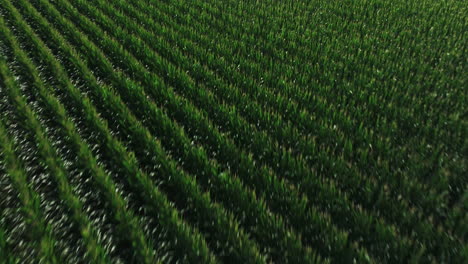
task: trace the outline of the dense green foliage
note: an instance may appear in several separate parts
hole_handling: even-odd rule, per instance
[[[467,93],[468,3],[456,0],[330,0],[198,1],[176,0],[0,0],[0,263],[468,263],[468,128]]]

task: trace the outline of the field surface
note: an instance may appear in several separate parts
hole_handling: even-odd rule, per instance
[[[468,263],[468,83],[468,2],[463,0],[198,0],[0,0],[0,263],[394,263]]]

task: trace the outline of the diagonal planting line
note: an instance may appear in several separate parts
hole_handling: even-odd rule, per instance
[[[149,179],[147,175],[139,171],[136,160],[131,153],[127,153],[122,144],[114,139],[107,129],[105,123],[100,119],[88,98],[82,96],[78,90],[71,84],[69,80],[59,78],[63,89],[70,94],[72,100],[84,110],[84,115],[91,127],[104,134],[103,144],[116,162],[123,166],[128,176],[127,178],[133,187],[142,190],[145,195],[147,202],[153,205],[154,212],[158,215],[159,220],[169,231],[175,235],[174,240],[180,248],[182,254],[187,254],[194,261],[212,262],[213,258],[199,234],[196,233],[192,234],[193,230],[178,218],[177,213],[171,206],[163,195],[158,192],[153,182]],[[50,52],[43,48],[43,44],[36,36],[31,39],[40,48],[38,55],[50,64],[57,77],[67,77],[63,69],[52,56]],[[16,11],[12,8],[12,12],[19,16]],[[96,162],[88,160],[85,164]],[[81,147],[80,151],[86,151]],[[44,97],[48,93],[44,92]],[[32,34],[30,30],[28,34]],[[77,137],[68,135],[70,137]]]
[[[111,203],[114,207],[117,221],[121,223],[123,230],[128,232],[129,236],[137,246],[135,250],[140,255],[142,263],[153,263],[153,250],[148,248],[147,244],[134,216],[126,210],[125,202],[118,195],[115,187],[103,170],[97,166],[95,159],[91,156],[90,152],[86,145],[82,142],[73,125],[66,116],[66,112],[57,100],[48,93],[39,77],[38,73],[26,55],[5,25],[2,18],[0,18],[0,32],[9,43],[17,60],[32,79],[32,84],[37,88],[36,92],[50,110],[57,115],[57,121],[64,128],[68,140],[74,144],[80,163],[92,171],[98,184],[106,191]],[[23,121],[25,127],[30,128],[35,134],[35,138],[44,162],[54,176],[57,181],[61,198],[65,201],[71,210],[73,218],[77,223],[80,228],[80,232],[85,242],[90,259],[96,263],[110,263],[105,251],[98,241],[97,234],[89,220],[82,210],[83,206],[79,198],[75,196],[69,183],[67,177],[67,173],[55,150],[45,135],[44,130],[23,97],[22,97],[14,80],[6,72],[3,72],[6,81],[10,88],[10,98],[15,104],[19,114],[25,112],[26,117]]]
[[[52,234],[52,228],[46,221],[40,206],[40,197],[28,184],[28,177],[20,161],[16,155],[14,145],[3,124],[3,120],[0,120],[0,152],[5,164],[7,175],[18,192],[22,205],[22,211],[25,221],[28,226],[29,234],[32,241],[38,249],[38,261],[49,263],[62,263],[61,257],[56,247],[57,242]],[[1,86],[5,87],[10,92],[10,96],[18,96],[15,88],[11,79],[12,77],[9,73],[6,62],[2,56],[0,59],[0,76]],[[21,111],[21,115],[28,117],[32,115],[31,111],[27,108],[16,108]],[[0,242],[4,246],[1,250],[6,249],[6,244]],[[0,29],[2,26],[2,19],[0,16]],[[0,239],[4,239],[3,235]]]

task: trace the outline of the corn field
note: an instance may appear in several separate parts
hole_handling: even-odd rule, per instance
[[[410,263],[468,263],[468,83],[468,2],[461,0],[197,0],[0,0],[0,263]]]

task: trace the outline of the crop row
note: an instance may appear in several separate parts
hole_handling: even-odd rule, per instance
[[[428,188],[418,186],[418,183],[414,184],[413,183],[413,187],[409,187],[407,186],[411,186],[410,182],[411,181],[407,180],[402,181],[400,180],[397,184],[397,189],[402,189],[403,186],[407,192],[406,193],[415,198],[410,200],[410,203],[413,203],[418,200],[425,199],[425,201],[423,204],[425,208],[424,213],[431,213],[436,205],[440,207],[440,199],[433,199],[434,195],[420,195],[423,193],[427,193],[426,189]],[[393,216],[391,217],[399,222],[401,219],[405,219],[405,216],[402,217],[402,213],[409,211],[404,207],[399,209],[394,210],[397,214]],[[187,44],[187,42],[184,42],[178,46],[182,46],[184,50],[189,50],[185,56],[187,57],[191,56],[187,54],[200,54],[191,50],[190,49],[190,44]],[[384,174],[380,177],[384,179],[387,178],[392,178],[387,166],[387,168],[386,173],[382,173],[382,170],[378,171],[377,174]],[[394,193],[396,194],[392,194],[395,200],[393,201],[391,202],[393,203],[397,202],[396,199],[401,200],[401,198],[398,192]],[[442,217],[446,219],[452,217],[447,217],[446,212],[447,208],[440,208],[443,216]],[[210,54],[205,53],[199,58],[203,58],[214,57]],[[240,88],[245,86],[245,78],[240,78],[239,82],[244,81],[243,85],[238,84]],[[163,37],[166,39],[171,39],[170,35],[176,35],[171,32],[171,34],[168,34]],[[409,231],[407,232],[412,232],[413,228],[410,224],[409,226],[405,228]],[[164,15],[160,13],[158,13],[157,18],[160,19],[165,16]],[[193,31],[185,31],[184,34],[193,34]],[[231,71],[228,75],[233,76],[235,75],[235,71]],[[183,37],[178,36],[180,37],[172,37],[172,39],[176,39],[179,40]],[[166,31],[158,29],[157,32],[164,32]],[[166,19],[164,22],[165,25],[169,24]],[[217,49],[215,53],[216,54],[221,53]],[[230,41],[228,46],[232,46],[232,41],[231,43]],[[258,91],[257,90],[255,94],[257,94],[262,93]],[[198,38],[201,34],[195,34]],[[130,14],[130,16],[137,16],[134,14]],[[196,22],[192,22],[191,25],[196,24]],[[148,21],[147,23],[146,21],[145,25],[149,25]],[[225,76],[224,76],[226,80],[229,77]],[[153,27],[152,31],[156,30]],[[223,68],[221,67],[213,67],[216,68]],[[417,223],[418,221],[419,220],[415,221],[412,221]],[[458,179],[458,181],[463,181],[460,179]],[[416,202],[417,205],[420,202]],[[367,166],[367,163],[366,165],[364,161],[365,166]],[[223,61],[221,60],[216,60],[219,61]],[[219,63],[216,65],[219,66]],[[263,101],[267,101],[265,100],[260,100]],[[174,16],[172,17],[176,17],[178,16]],[[218,37],[215,39],[219,39]],[[364,159],[362,160],[366,160],[368,159]],[[360,185],[356,185],[354,186],[358,186]],[[371,168],[370,171],[372,171]],[[454,185],[457,186],[457,184]],[[378,205],[377,208],[379,208]],[[388,167],[388,162],[387,165]],[[439,186],[440,187],[443,185]],[[348,189],[350,188],[345,188]],[[384,211],[386,210],[381,210]]]
[[[171,132],[169,133],[167,133],[168,139],[167,137],[167,142],[170,142],[171,138],[170,137],[175,133]],[[247,174],[248,173],[250,172],[248,170],[246,171],[245,169],[249,169],[249,167],[252,168],[251,171],[254,171],[254,169],[250,163],[248,168],[245,168],[244,166],[244,170]],[[228,154],[231,152],[226,152],[226,155],[231,155],[230,156],[232,162],[232,156],[235,156],[234,153]],[[185,154],[183,153],[173,153],[171,154],[176,154],[180,156],[182,156]],[[186,140],[185,139],[185,143],[182,144],[188,145],[190,141]],[[225,155],[221,154],[220,157],[221,158],[225,156]],[[129,100],[132,102],[136,102],[136,100]],[[219,135],[215,136],[217,138],[219,138]],[[196,124],[199,122],[193,122]],[[182,148],[178,147],[180,148],[179,149],[184,149]],[[264,179],[267,180],[268,180],[268,178]],[[289,204],[293,205],[292,203]],[[197,132],[200,133],[200,131]],[[140,102],[143,103],[145,102]],[[175,148],[176,149],[177,151],[177,148]],[[153,116],[152,114],[151,116]],[[209,133],[208,131],[207,133]],[[216,143],[215,145],[217,145]],[[205,164],[204,166],[206,166]],[[219,140],[218,141],[219,143]],[[232,147],[231,148],[232,150]]]
[[[163,90],[162,88],[161,90]],[[96,28],[96,30],[97,30],[97,29]]]
[[[151,194],[151,200],[149,197],[148,199],[154,206],[154,208],[159,208],[162,206],[157,206],[156,199],[154,194],[155,193]],[[84,101],[85,106],[80,106],[85,109],[85,113],[87,116],[92,115],[96,116],[96,114],[89,113],[90,109],[90,105],[86,106],[86,101],[88,100],[84,100],[85,102]],[[75,88],[74,95],[78,106],[81,102],[79,99],[79,93],[78,93]],[[111,143],[105,145],[116,147],[114,146],[119,146],[119,143],[114,140],[115,141],[111,141]],[[115,153],[119,153],[120,151],[122,154],[122,151],[116,150],[118,151],[114,150],[112,152],[108,149],[109,155],[115,155]],[[184,228],[177,227],[179,228],[173,228],[176,229],[172,232],[183,232]],[[103,127],[96,127],[96,125],[94,125],[94,129],[98,131],[103,131]],[[179,240],[185,236],[182,234],[180,235],[176,235],[175,238],[179,239]],[[68,88],[70,89],[74,88],[69,83],[68,84]],[[135,163],[135,161],[129,161],[130,164]],[[108,131],[107,133],[107,137],[111,136],[110,135]],[[55,72],[61,72],[56,69],[55,67]],[[135,165],[134,165],[132,169],[133,169],[137,166]],[[171,216],[174,217],[174,216],[175,215]],[[179,243],[183,244],[180,242],[179,242]],[[55,65],[58,66],[60,65]],[[73,95],[72,98],[73,100]],[[189,238],[192,239],[194,238]]]
[[[408,135],[414,136],[419,131],[413,129],[421,126],[413,121],[419,119],[414,116],[404,116],[405,112],[404,106],[400,105],[396,105],[396,102],[392,102],[388,105],[396,106],[391,109],[382,109],[378,107],[386,104],[383,104],[381,99],[391,96],[397,95],[399,90],[395,89],[390,84],[391,89],[380,90],[376,94],[374,89],[372,94],[363,94],[369,89],[359,89],[353,93],[362,93],[356,98],[369,98],[378,103],[372,108],[365,106],[365,102],[361,102],[355,105],[350,105],[346,102],[342,102],[338,104],[334,104],[332,99],[344,97],[349,98],[349,94],[338,96],[337,93],[341,91],[346,91],[353,87],[348,85],[349,87],[345,89],[336,89],[336,91],[331,92],[328,90],[324,90],[323,95],[328,96],[327,105],[335,112],[340,112],[339,108],[346,106],[349,114],[361,114],[378,113],[382,114],[389,113],[394,113],[400,127],[396,127],[396,121],[386,121],[386,119],[378,116],[369,118],[366,122],[362,123],[358,122],[359,126],[365,125],[369,121],[377,120],[377,124],[371,124],[370,127],[375,129],[376,125],[380,128],[382,124],[387,124],[392,126],[380,129],[379,129],[379,133],[371,133],[373,134],[381,136],[383,132],[388,132],[386,141],[395,139],[399,140],[408,138]],[[391,155],[387,156],[392,158],[391,163],[393,168],[402,160],[401,166],[411,169],[413,174],[409,177],[411,178],[420,177],[420,175],[426,175],[431,168],[426,166],[425,163],[418,162],[414,159],[413,162],[409,162],[405,156],[400,155],[408,150],[416,150],[407,155],[418,156],[421,154],[432,156],[432,158],[439,158],[438,154],[448,147],[456,146],[461,143],[450,142],[450,144],[442,144],[438,146],[431,146],[434,140],[438,141],[438,139],[433,139],[431,138],[423,141],[419,140],[412,142],[412,148],[407,148],[394,150]],[[217,25],[213,25],[201,27],[196,27],[195,30],[208,28],[213,29],[218,29],[218,31],[223,32],[227,30],[241,30],[246,27],[236,27],[232,25],[226,25],[225,22],[231,20],[233,11],[228,13],[221,11],[216,14],[211,14],[204,17],[208,11],[217,5],[204,4],[202,11],[196,12],[198,20],[205,21],[210,23],[217,22],[223,23],[221,26]],[[427,126],[422,128],[424,133],[429,132],[429,135],[441,135],[441,139],[447,139],[447,135],[446,131],[450,131],[450,134],[462,135],[464,125],[460,122],[454,123],[450,119],[450,125],[447,125],[447,122],[441,123],[442,119],[439,119],[438,123],[427,124]],[[270,41],[258,46],[258,35],[254,38],[250,37],[249,40],[255,40],[251,44],[246,46],[246,40],[238,41],[238,37],[229,40],[229,47],[233,47],[235,43],[239,43],[243,45],[240,53],[234,52],[235,55],[248,54],[248,57],[260,58],[259,62],[269,61],[267,57],[257,53],[257,55],[252,54],[252,50],[255,50],[255,47],[268,45]],[[453,186],[460,186],[459,183],[463,181],[458,177],[449,177],[449,183],[443,182],[446,177],[442,177],[440,169],[439,170],[435,170],[435,172],[438,177],[432,177],[433,184],[437,186],[439,190],[443,190],[448,185],[452,187],[451,189],[455,200],[457,199],[457,192],[459,195],[462,189]],[[453,98],[449,100],[438,100],[434,102],[429,102],[419,105],[434,105],[441,102],[450,103],[450,105],[440,107],[443,111],[446,109],[453,109],[454,106],[461,106],[465,97],[454,95],[459,91],[450,87],[451,90],[454,90]],[[300,91],[294,91],[288,95],[304,102],[303,106],[315,106],[315,104],[310,102],[310,95],[305,94]],[[289,86],[294,87],[298,80],[298,73],[293,73],[288,77],[282,80],[294,80],[294,83],[289,82],[288,85],[281,85],[281,90],[286,92],[290,90]],[[315,79],[320,78],[313,72],[307,72],[303,77],[310,77],[305,81],[300,83],[302,87],[306,87],[315,82]],[[459,165],[453,162],[449,159],[444,159],[444,164],[440,166],[447,167],[444,169],[461,169]],[[262,68],[271,68],[273,64],[276,69],[285,64],[283,61],[278,61],[274,62],[269,62],[269,64],[264,64]],[[317,51],[305,56],[307,50],[304,50],[300,57],[310,59],[315,58],[316,54],[320,54],[323,52]],[[283,52],[285,47],[291,47],[286,44],[284,44],[279,46],[284,48],[283,49],[277,49],[273,52],[270,54],[277,54]],[[289,72],[291,71],[283,68],[275,72],[274,76],[281,76],[284,72]],[[293,60],[295,65],[309,65],[307,61],[299,62],[294,58]],[[373,146],[371,153],[379,153],[376,144],[371,142]],[[282,84],[283,82],[276,81],[270,82],[267,81],[268,85]],[[343,65],[354,65],[358,63],[358,61],[350,61]],[[395,96],[400,100],[409,97],[408,95],[402,95]],[[333,65],[333,63],[328,63],[327,61],[323,61],[323,63],[317,63],[317,65]],[[179,20],[190,16],[176,16],[172,16]],[[413,97],[413,101],[421,99],[421,94],[417,94],[417,97]],[[444,126],[444,129],[434,129],[434,125]],[[309,70],[309,67],[300,67],[299,71]],[[443,78],[443,85],[450,83],[447,79]],[[306,43],[304,46],[310,51],[311,45]],[[282,33],[287,32],[292,34],[296,31],[288,31],[283,29]],[[423,21],[430,25],[432,23],[441,24],[440,22],[432,22]],[[227,56],[223,58],[235,58],[240,56]],[[354,129],[354,126],[345,126],[344,128]],[[247,19],[242,19],[239,21],[234,21],[238,24]],[[342,25],[339,23],[332,23],[336,27]],[[274,39],[289,39],[291,38],[278,37]],[[336,16],[332,12],[331,15],[323,19]],[[433,148],[441,150],[439,151],[435,151],[435,155],[431,155],[434,153]],[[320,92],[321,86],[317,84],[318,92]],[[213,39],[218,39],[223,35],[218,35]],[[457,44],[457,42],[451,42],[452,47]],[[190,25],[196,24],[196,21],[191,21]],[[360,107],[360,109],[355,109],[352,111],[348,111],[356,107]],[[239,33],[232,34],[235,36],[243,35]],[[242,57],[240,61],[248,59],[249,58]],[[262,73],[256,72],[256,76],[264,74]],[[428,112],[425,110],[423,111],[419,111],[419,113],[423,113]],[[434,10],[438,10],[441,12],[440,6]],[[266,81],[265,80],[264,76],[262,76],[262,82]],[[295,19],[292,21],[300,21],[300,19]],[[435,114],[440,115],[440,110]],[[342,6],[336,6],[333,8],[339,8]],[[220,16],[223,19],[215,19]],[[209,30],[210,34],[212,34],[213,30]],[[319,47],[323,45],[315,45],[315,47]],[[341,125],[337,125],[338,129],[340,129]],[[404,135],[398,133],[404,131]],[[318,94],[317,93],[313,93],[314,97]],[[257,70],[258,66],[252,69]],[[246,67],[241,67],[238,69],[243,69]],[[378,98],[381,94],[383,98]],[[415,143],[419,147],[415,148]],[[366,167],[366,162],[362,164]],[[412,90],[405,89],[405,91],[410,91]],[[459,24],[455,24],[454,26],[459,26]],[[238,65],[238,63],[234,63],[233,65]],[[324,68],[319,71],[323,72]],[[367,147],[368,143],[363,146]],[[197,15],[201,12],[201,16]],[[219,49],[215,51],[219,53]],[[359,60],[361,60],[370,56],[368,56]],[[345,71],[349,73],[349,69]],[[411,102],[409,105],[415,104]],[[430,148],[426,147],[430,144]],[[358,161],[361,159],[353,159]],[[255,13],[250,15],[255,16]],[[244,49],[248,47],[247,51]],[[400,56],[396,58],[399,60]],[[367,84],[363,84],[362,85],[367,86]],[[440,81],[441,77],[437,80]],[[407,13],[409,10],[405,10]],[[368,48],[370,46],[364,46]],[[367,139],[365,137],[361,139]],[[434,56],[438,54],[433,54]],[[393,79],[389,77],[388,79]],[[351,93],[354,92],[350,90]],[[428,97],[423,98],[427,99]]]
[[[7,173],[11,179],[13,185],[17,190],[22,203],[22,209],[24,218],[30,232],[31,242],[39,245],[38,250],[38,260],[53,263],[59,263],[60,256],[54,247],[55,241],[52,234],[50,225],[48,225],[43,216],[40,206],[40,202],[38,194],[32,190],[27,183],[28,182],[27,175],[18,158],[15,153],[13,144],[5,129],[4,125],[0,123],[0,144]],[[0,62],[0,72],[6,88],[12,88],[8,85],[13,81],[6,76],[5,76],[7,69],[5,61],[2,59]],[[6,249],[6,241],[4,240],[1,247],[3,256],[4,252],[9,253]],[[2,234],[0,238],[3,238],[3,231],[1,231]],[[9,256],[5,255],[5,259]]]
[[[27,57],[25,52],[19,48],[18,44],[9,32],[5,31],[2,32],[6,40],[10,41],[12,51],[18,61],[24,68],[25,74],[27,74],[35,88],[36,96],[44,103],[44,108],[54,114],[54,120],[61,125],[64,131],[65,137],[70,143],[72,151],[76,151],[79,162],[87,170],[91,171],[98,185],[105,190],[106,196],[113,208],[116,222],[120,224],[122,231],[126,233],[129,239],[135,246],[134,250],[141,258],[140,260],[145,263],[151,263],[153,258],[151,250],[138,225],[137,221],[131,213],[126,210],[125,202],[117,192],[117,188],[103,169],[98,166],[89,149],[82,141],[80,137],[77,133],[73,123],[68,118],[65,110],[59,101],[53,97],[40,78],[36,68]],[[74,195],[71,187],[68,182],[65,170],[55,152],[42,131],[41,127],[36,118],[32,117],[30,126],[37,131],[38,145],[45,145],[44,157],[56,157],[55,160],[50,158],[45,160],[57,178],[58,185],[63,194],[61,198],[67,202],[73,213],[73,217],[79,224],[81,233],[88,248],[88,253],[93,261],[102,262],[106,262],[103,249],[98,244],[95,232],[90,225],[88,217],[82,211],[82,205],[79,199]],[[18,98],[17,104],[28,109],[26,102],[16,95],[12,95],[12,98]],[[17,113],[28,112],[32,110],[24,111],[19,108]],[[0,27],[4,30],[8,27]]]
[[[175,88],[191,88],[190,92],[195,92],[195,94],[183,94],[187,97],[190,97],[199,100],[203,99],[203,94],[201,94],[196,90],[194,89],[194,85],[190,83],[191,79],[177,79],[177,75],[173,77],[175,71],[177,74],[177,69],[171,69],[171,64],[160,64],[154,66],[153,70],[157,72],[161,72],[160,75],[165,76],[169,75],[169,81]],[[150,67],[155,63],[159,61],[158,58],[151,56],[151,50],[138,50],[139,45],[137,45],[141,43],[136,42],[130,43],[128,41],[126,47],[138,49],[132,53],[144,62],[145,66]],[[210,105],[210,109],[205,109],[212,112],[219,112],[222,107],[219,107],[219,103],[209,98],[204,97],[210,101],[204,101],[198,102],[197,106],[201,107],[204,105]],[[237,125],[237,130],[234,132],[243,132],[244,136],[244,140],[248,140],[248,134],[246,133],[246,129],[247,125],[242,122],[242,119],[238,119],[233,122],[230,122]],[[123,68],[124,71],[126,68],[129,74],[135,74],[135,68],[128,68],[128,63],[121,62],[119,66]],[[117,38],[122,40],[129,39],[129,34],[122,32]],[[264,148],[270,146],[274,146],[272,142],[259,141],[264,144],[259,144],[259,146],[263,146]],[[92,33],[94,33],[97,40],[101,34],[97,34],[95,33],[99,31],[98,28],[94,28]],[[220,120],[225,123],[230,120],[219,118],[219,114],[215,120],[218,121]],[[92,27],[86,27],[88,28],[83,28],[83,30],[88,30]],[[226,115],[226,113],[234,111],[226,111],[222,114]],[[114,26],[113,29],[117,29],[119,28]],[[240,120],[241,122],[237,124],[235,123]],[[206,91],[208,89],[204,89],[202,93]],[[380,199],[380,201],[385,201],[385,199]],[[118,51],[108,51],[111,52],[120,52]],[[114,63],[118,64],[119,62],[115,61]],[[423,232],[419,232],[417,233],[424,234]],[[137,73],[142,75],[145,73]],[[423,226],[427,230],[431,230]],[[259,147],[254,149],[260,149]],[[266,160],[272,160],[271,158]],[[148,81],[148,86],[150,83]],[[412,221],[417,223],[417,221]],[[230,124],[229,122],[226,123]]]
[[[119,39],[120,38],[124,38],[124,34],[120,35]],[[146,63],[151,63],[148,61],[146,61]],[[111,27],[114,28],[115,28],[115,26]],[[134,28],[133,30],[135,30]],[[266,145],[268,145],[267,143]],[[153,61],[154,63],[154,60]],[[160,66],[160,68],[161,68],[161,67]],[[163,73],[163,75],[164,75],[164,74]]]
[[[150,144],[151,146],[151,140],[147,138],[149,137],[147,137],[145,138],[144,136],[143,139],[146,139],[147,143],[146,141],[146,145]],[[141,135],[141,134],[136,137],[134,137],[140,139],[142,138]],[[110,104],[110,106],[115,105],[115,102],[112,102],[112,104]],[[124,127],[129,127],[127,126],[121,126]],[[140,147],[141,149],[141,144]],[[218,230],[221,231],[223,230]],[[174,174],[173,172],[172,174]],[[234,191],[233,193],[235,193]],[[115,112],[114,113],[115,115]],[[154,144],[153,145],[154,147]],[[261,206],[261,203],[260,204]]]
[[[409,3],[399,0],[389,3],[378,0],[342,1],[197,1],[187,5],[186,1],[22,0],[0,0],[0,110],[6,113],[0,120],[0,192],[0,262],[34,261],[52,263],[88,261],[94,263],[129,262],[148,263],[184,262],[195,263],[349,263],[440,262],[461,263],[468,255],[466,217],[466,138],[463,85],[467,81],[459,74],[464,71],[460,4],[450,1]]]
[[[240,74],[237,70],[253,64],[244,58],[240,61],[233,62],[228,66],[215,56],[222,56],[226,60],[237,57],[228,55],[236,52],[231,48],[237,46],[232,44],[238,42],[245,45],[242,41],[230,39],[215,46],[211,45],[201,52],[198,43],[192,44],[186,41],[179,41],[184,37],[170,32],[163,37],[172,40],[187,53],[183,55],[187,57],[194,55],[201,61],[205,60],[205,64],[210,65],[213,70],[222,73],[222,79],[231,80],[236,77],[235,85],[248,90],[236,96],[225,95],[222,99],[234,101],[239,105],[247,105],[243,108],[238,108],[244,113],[251,116],[254,112],[247,102],[252,102],[244,96],[250,93],[259,103],[267,103],[272,106],[268,110],[275,109],[290,121],[296,123],[295,132],[284,133],[278,140],[289,147],[297,149],[305,157],[312,157],[316,154],[312,151],[318,147],[311,144],[309,138],[301,139],[300,135],[306,134],[315,136],[312,140],[319,142],[321,146],[332,146],[332,154],[336,150],[345,150],[344,156],[353,155],[340,162],[345,163],[356,161],[360,162],[361,173],[371,171],[379,176],[380,181],[385,180],[389,183],[391,190],[398,190],[392,194],[392,203],[398,203],[397,198],[400,194],[408,198],[411,204],[423,205],[426,212],[433,211],[434,206],[439,203],[440,199],[434,200],[423,200],[433,196],[419,195],[428,192],[427,187],[406,176],[403,185],[396,181],[387,181],[396,178],[390,177],[389,164],[392,164],[392,171],[394,163],[383,160],[384,164],[377,167],[368,168],[378,159],[372,159],[369,155],[379,153],[380,160],[385,157],[382,153],[394,156],[398,153],[385,146],[385,141],[371,142],[366,141],[371,135],[367,130],[360,130],[361,126],[356,127],[346,116],[340,116],[332,106],[323,107],[330,104],[323,101],[313,103],[309,100],[309,109],[321,113],[313,115],[285,98],[300,98],[306,101],[309,96],[294,91],[288,92],[289,87],[297,87],[292,82],[278,90],[286,95],[266,93],[264,88],[272,84],[260,85],[247,80],[245,73]],[[266,123],[258,122],[263,120],[252,116],[251,121],[257,121],[257,126],[267,131],[276,131],[285,126],[284,122],[277,122],[270,120]],[[184,30],[182,35],[190,35],[200,39],[202,35],[192,29]],[[392,219],[402,219],[398,213],[406,210],[395,209],[393,215],[388,216]],[[364,142],[365,150],[361,152],[356,144],[356,140]],[[222,36],[208,36],[204,38],[204,45],[214,38],[218,39]],[[331,167],[320,173],[325,175],[335,173]],[[258,66],[252,76],[257,76],[261,74],[259,69],[265,68],[264,64],[262,67]],[[274,83],[270,78],[264,75],[261,80],[266,83]],[[344,133],[336,132],[345,127],[349,136],[343,137]],[[360,185],[344,185],[343,189],[349,190]],[[158,12],[157,19],[161,20],[165,16]],[[277,76],[282,70],[269,75]],[[167,18],[163,24],[169,24]],[[357,131],[349,135],[351,130]],[[328,151],[322,148],[318,151]],[[388,210],[381,210],[388,214]],[[195,21],[190,25],[196,25]],[[193,48],[198,49],[194,53]],[[368,149],[369,143],[372,149]],[[310,163],[315,164],[314,159]],[[356,192],[357,197],[361,195]],[[210,53],[205,50],[212,50]],[[262,69],[262,73],[267,72]],[[332,155],[341,155],[337,153]],[[218,70],[230,68],[226,70]],[[309,117],[317,117],[312,119]]]

